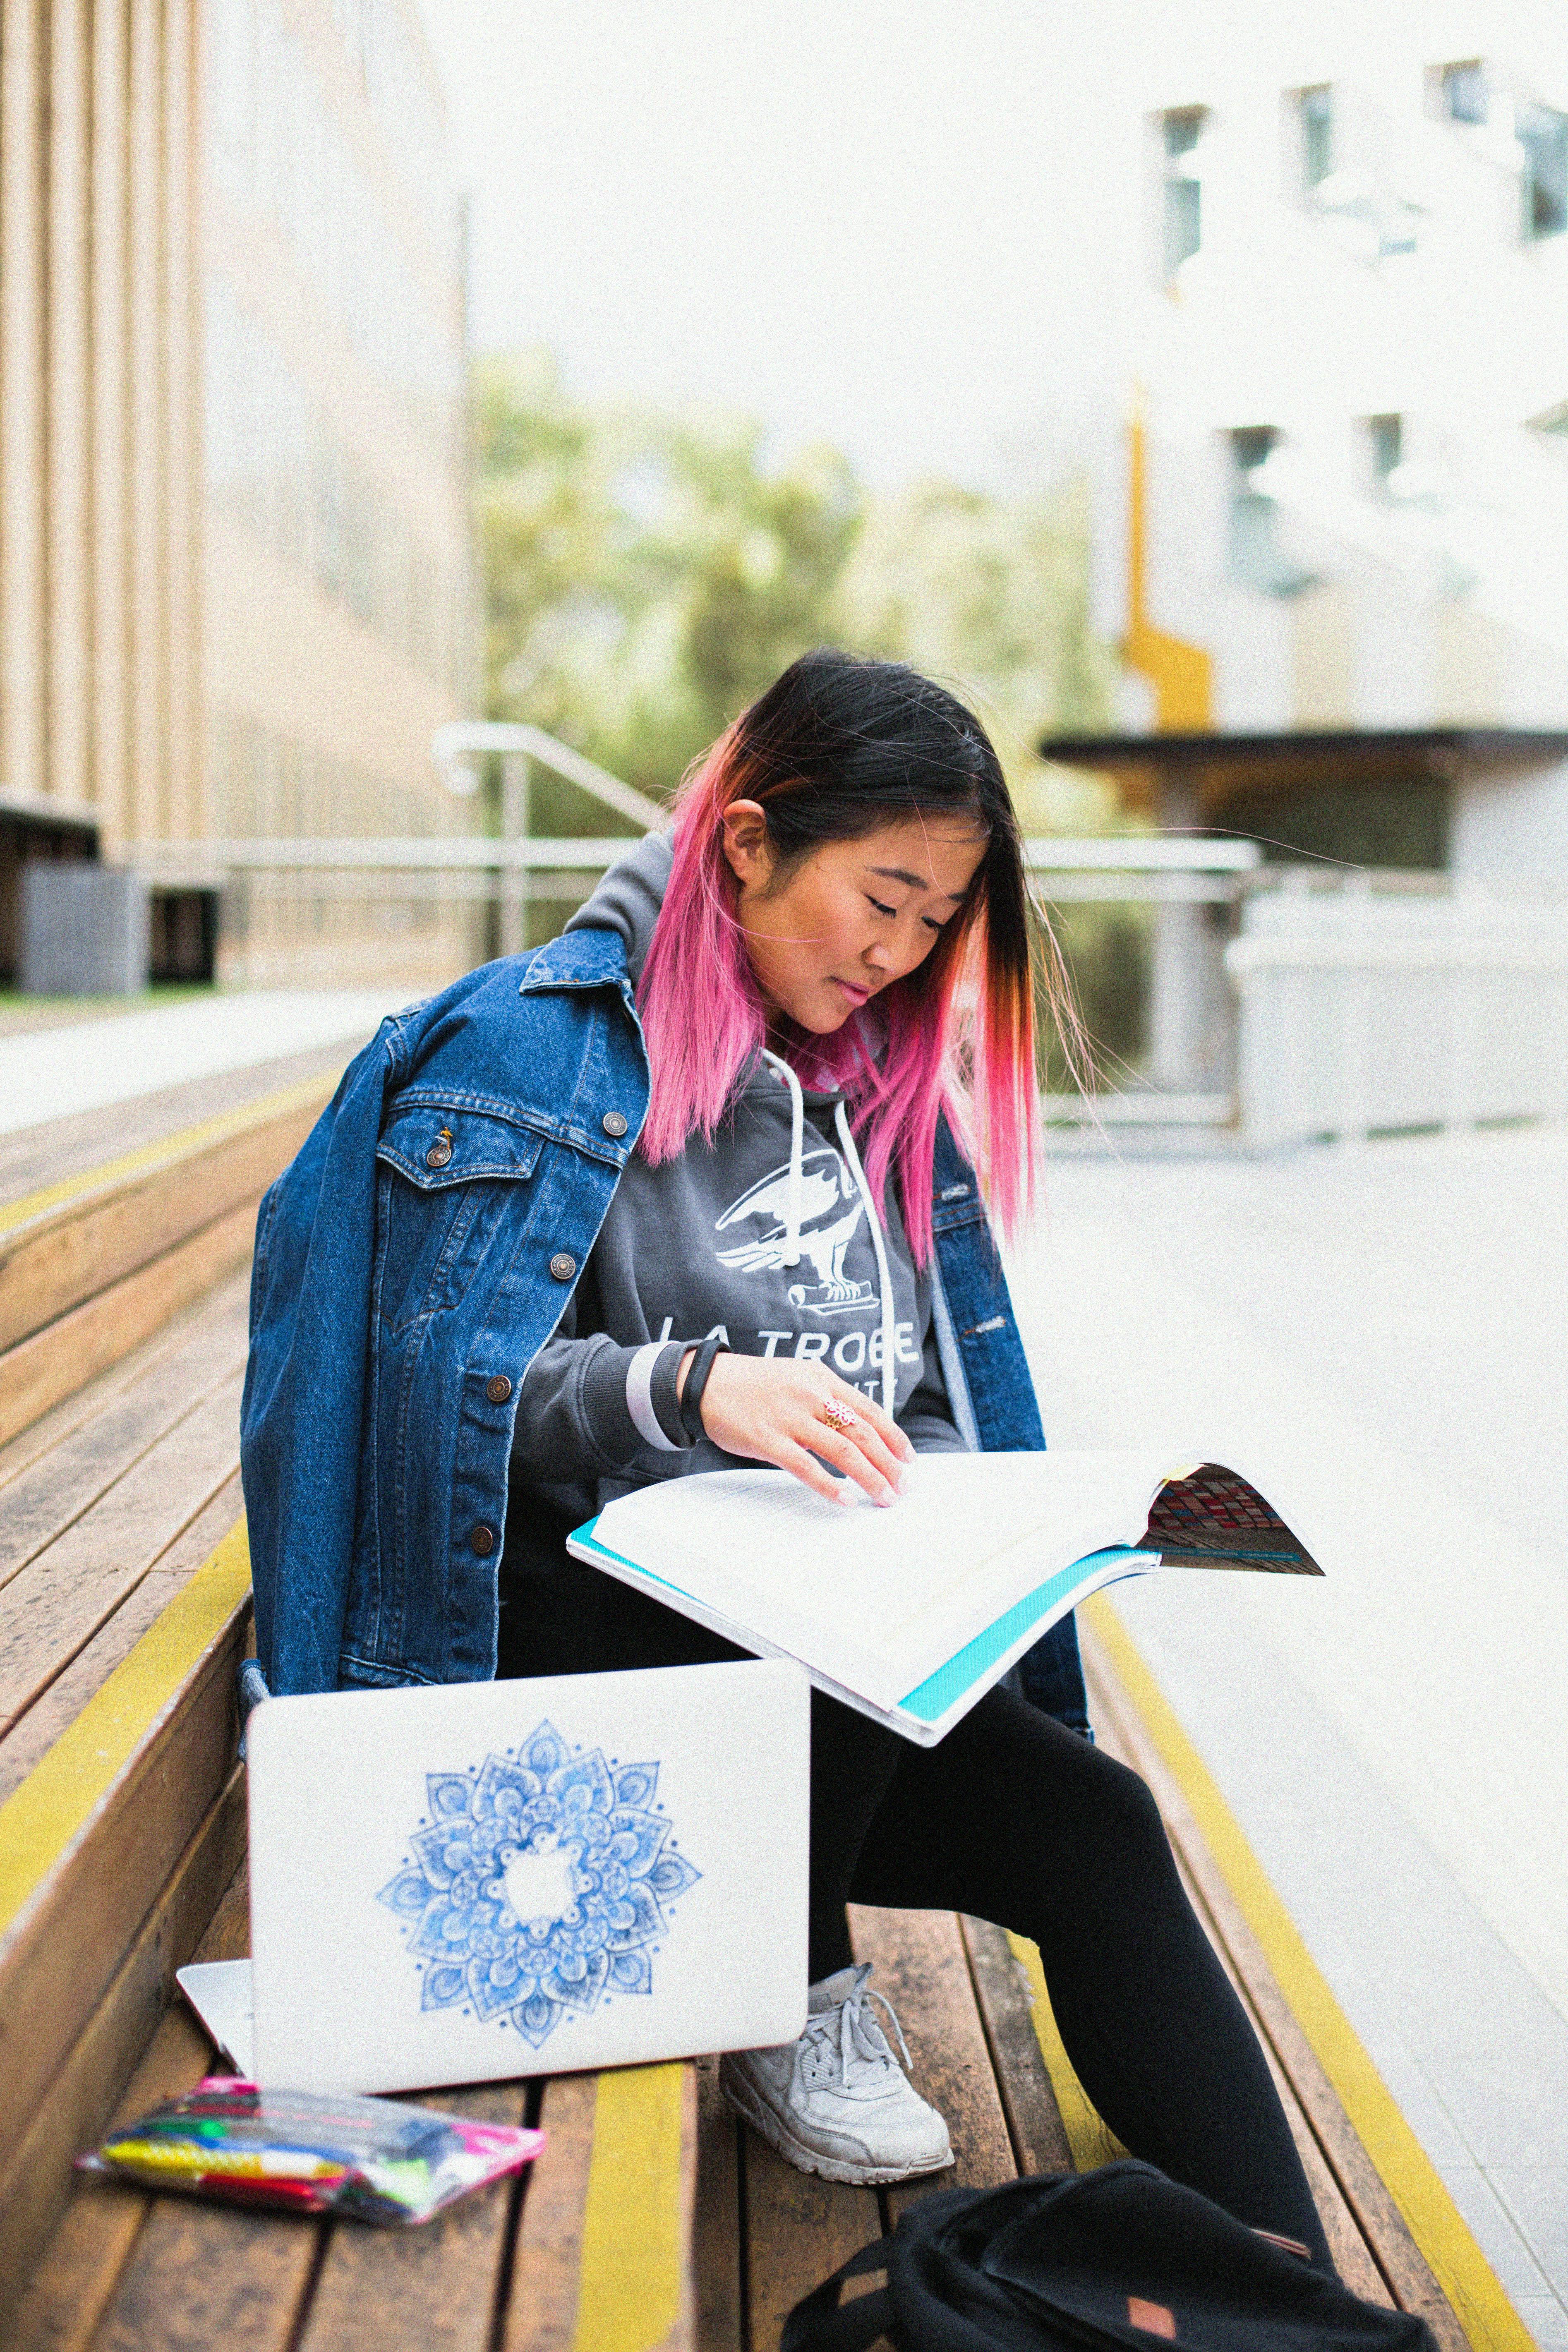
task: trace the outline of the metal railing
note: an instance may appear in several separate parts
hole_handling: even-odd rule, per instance
[[[568,745],[531,725],[511,722],[457,721],[437,729],[431,744],[431,760],[445,787],[458,798],[469,798],[479,791],[483,776],[472,763],[473,755],[499,755],[502,764],[503,794],[502,832],[510,836],[527,833],[527,823],[508,823],[508,796],[526,802],[529,764],[535,762],[642,826],[644,831],[664,830],[669,823],[669,809],[638,792]]]
[[[1048,1108],[1053,1120],[1239,1126],[1247,1140],[1267,1146],[1396,1128],[1568,1115],[1568,905],[1494,893],[1452,893],[1441,876],[1313,877],[1306,867],[1266,867],[1253,841],[1166,835],[1028,839],[1026,861],[1052,906],[1137,905],[1149,908],[1149,1073],[1107,1087],[1092,1103],[1061,1095]],[[668,810],[537,728],[464,721],[441,729],[431,745],[436,770],[456,800],[473,800],[483,784],[479,761],[500,760],[499,833],[362,837],[262,837],[130,845],[124,860],[161,886],[220,887],[241,910],[260,892],[273,908],[331,909],[350,926],[389,922],[401,908],[427,922],[468,922],[487,908],[489,953],[522,947],[531,903],[564,906],[586,895],[597,875],[670,819]],[[562,778],[638,828],[612,835],[536,836],[530,830],[531,780],[536,768]]]
[[[440,728],[431,744],[432,765],[455,801],[474,802],[484,785],[483,762],[498,762],[500,791],[491,808],[498,831],[405,836],[254,836],[129,845],[125,857],[158,886],[221,889],[236,937],[270,926],[279,939],[391,922],[398,912],[430,925],[480,919],[476,953],[514,952],[526,943],[531,906],[564,908],[646,834],[669,824],[669,810],[542,730],[522,724],[464,720]],[[1225,940],[1209,910],[1232,905],[1256,875],[1261,854],[1251,841],[1133,835],[1097,839],[1029,838],[1026,857],[1048,902],[1064,908],[1123,902],[1151,908],[1155,932],[1152,1028],[1160,1050],[1159,1087],[1132,1084],[1102,1096],[1094,1111],[1100,1119],[1222,1122],[1231,1118],[1229,1030],[1199,1072],[1190,1043],[1198,1005],[1212,1032],[1216,1003],[1222,1029],[1232,1013],[1217,960]],[[538,835],[531,831],[532,779],[539,771],[565,781],[638,828],[608,835]],[[1071,1119],[1086,1114],[1077,1098],[1062,1097],[1052,1115]],[[285,943],[264,967],[269,978],[290,951]]]
[[[1226,949],[1226,971],[1240,1002],[1237,1093],[1243,1135],[1262,1147],[1316,1138],[1355,1138],[1392,1130],[1568,1117],[1568,901],[1498,888],[1464,887],[1442,896],[1384,897],[1355,882],[1331,894],[1288,887],[1246,903],[1241,934]]]

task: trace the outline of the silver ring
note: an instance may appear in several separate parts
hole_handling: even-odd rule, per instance
[[[860,1417],[851,1407],[837,1398],[831,1398],[824,1405],[821,1418],[838,1433],[846,1434],[860,1425]]]

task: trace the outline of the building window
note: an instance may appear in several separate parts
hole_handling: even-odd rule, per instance
[[[1524,156],[1521,176],[1522,235],[1527,241],[1540,241],[1568,230],[1568,115],[1537,104],[1521,104],[1516,110],[1515,131]]]
[[[1166,111],[1161,118],[1163,184],[1163,270],[1167,283],[1175,278],[1183,264],[1199,251],[1202,239],[1202,193],[1197,153],[1206,110],[1196,107]]]
[[[1300,138],[1301,186],[1306,194],[1318,189],[1334,171],[1333,99],[1331,85],[1320,85],[1304,89],[1297,94]]]
[[[1398,413],[1372,415],[1365,420],[1370,462],[1371,485],[1374,495],[1385,498],[1393,496],[1392,478],[1403,462],[1403,417]]]
[[[1279,597],[1292,597],[1315,584],[1315,577],[1292,562],[1280,542],[1280,506],[1268,485],[1266,467],[1283,437],[1279,428],[1270,425],[1233,428],[1227,436],[1230,475],[1228,576],[1233,583]]]
[[[1478,59],[1445,65],[1440,71],[1441,112],[1447,120],[1459,123],[1485,126],[1489,118],[1489,89],[1483,66]]]
[[[1262,471],[1279,439],[1278,427],[1260,425],[1234,428],[1229,436],[1231,478],[1229,524],[1229,574],[1237,584],[1266,588],[1271,587],[1280,569],[1277,503],[1262,485]]]

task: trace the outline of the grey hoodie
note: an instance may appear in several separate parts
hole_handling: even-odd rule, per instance
[[[679,1159],[654,1169],[635,1153],[624,1171],[597,1242],[555,1333],[529,1369],[519,1402],[511,1478],[561,1510],[585,1518],[628,1486],[737,1464],[707,1438],[692,1446],[681,1425],[674,1381],[685,1349],[716,1331],[738,1352],[821,1360],[880,1402],[890,1387],[895,1417],[921,1451],[964,1450],[951,1417],[931,1336],[930,1279],[916,1274],[896,1202],[889,1195],[879,1234],[838,1094],[805,1092],[775,1057],[759,1055],[742,1076],[710,1147],[695,1136]],[[671,866],[669,836],[651,835],[612,869],[566,928],[616,929],[626,941],[632,979],[639,977]]]

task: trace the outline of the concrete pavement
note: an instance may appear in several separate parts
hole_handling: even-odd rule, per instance
[[[1058,1157],[1050,1171],[1050,1223],[1017,1268],[1017,1298],[1053,1443],[1199,1444],[1302,1497],[1326,1581],[1175,1575],[1118,1589],[1115,1604],[1230,1802],[1318,1960],[1541,2343],[1568,2347],[1568,1134],[1538,1129],[1248,1158]]]
[[[0,1134],[14,1133],[232,1070],[247,1068],[338,1043],[356,1043],[409,999],[406,989],[277,990],[224,992],[0,1035]]]

